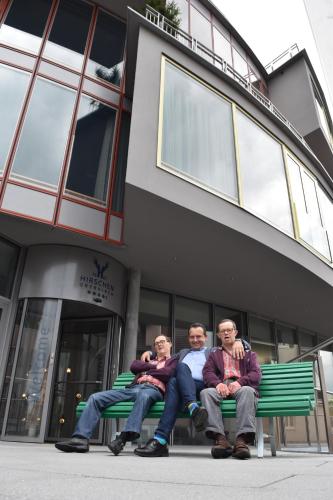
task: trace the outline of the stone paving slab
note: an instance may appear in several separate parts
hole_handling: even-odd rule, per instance
[[[174,446],[170,451],[170,458],[143,458],[135,456],[131,447],[127,446],[122,454],[115,458],[105,447],[93,446],[88,454],[67,454],[57,451],[51,443],[42,445],[1,441],[0,446],[0,500],[7,500],[90,499],[99,498],[103,495],[113,499],[139,500],[149,498],[151,491],[155,492],[157,500],[218,498],[225,494],[231,499],[268,499],[272,500],[295,499],[331,499],[333,494],[333,455],[321,454],[278,452],[278,457],[271,457],[267,451],[264,459],[258,459],[253,448],[251,460],[241,461],[230,458],[225,460],[212,460],[209,447]]]

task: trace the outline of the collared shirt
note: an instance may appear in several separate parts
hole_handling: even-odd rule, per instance
[[[203,376],[202,371],[204,366],[206,362],[206,357],[205,352],[207,348],[206,347],[199,349],[193,349],[183,358],[182,362],[188,365],[191,371],[193,379],[198,380],[203,380]]]
[[[240,371],[239,360],[233,358],[231,353],[225,349],[222,349],[224,368],[224,372],[223,381],[224,381],[231,378],[239,379],[241,375]]]
[[[166,390],[166,385],[161,381],[156,378],[151,376],[152,375],[142,374],[136,381],[137,384],[149,383],[159,388],[164,394]],[[169,355],[169,357],[165,357],[151,361],[150,362],[151,364],[155,364],[156,365],[156,369],[160,369],[164,367],[166,362],[170,357]]]

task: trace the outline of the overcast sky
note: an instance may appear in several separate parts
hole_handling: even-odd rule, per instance
[[[296,42],[300,50],[304,48],[306,49],[328,101],[329,97],[326,82],[319,59],[316,47],[304,5],[303,0],[211,0],[219,9],[236,29],[255,53],[264,66]],[[331,115],[333,107],[330,101]]]

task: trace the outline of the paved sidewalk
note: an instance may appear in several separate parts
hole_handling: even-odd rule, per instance
[[[230,458],[225,460],[215,460],[211,458],[209,447],[173,447],[169,458],[142,458],[134,456],[132,446],[127,446],[122,454],[115,458],[105,447],[93,446],[88,454],[66,454],[58,451],[50,444],[39,445],[35,444],[12,443],[1,441],[0,446],[0,499],[5,500],[91,499],[141,500],[151,498],[158,500],[236,499],[257,500],[312,499],[331,500],[333,493],[333,455],[325,455],[279,452],[277,457],[270,457],[267,450],[265,459],[256,459],[254,448],[252,460],[241,461]]]

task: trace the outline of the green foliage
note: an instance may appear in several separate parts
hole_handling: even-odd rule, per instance
[[[146,5],[150,6],[157,11],[167,19],[171,24],[177,28],[179,27],[181,20],[180,14],[180,10],[175,1],[159,0],[147,0]]]

